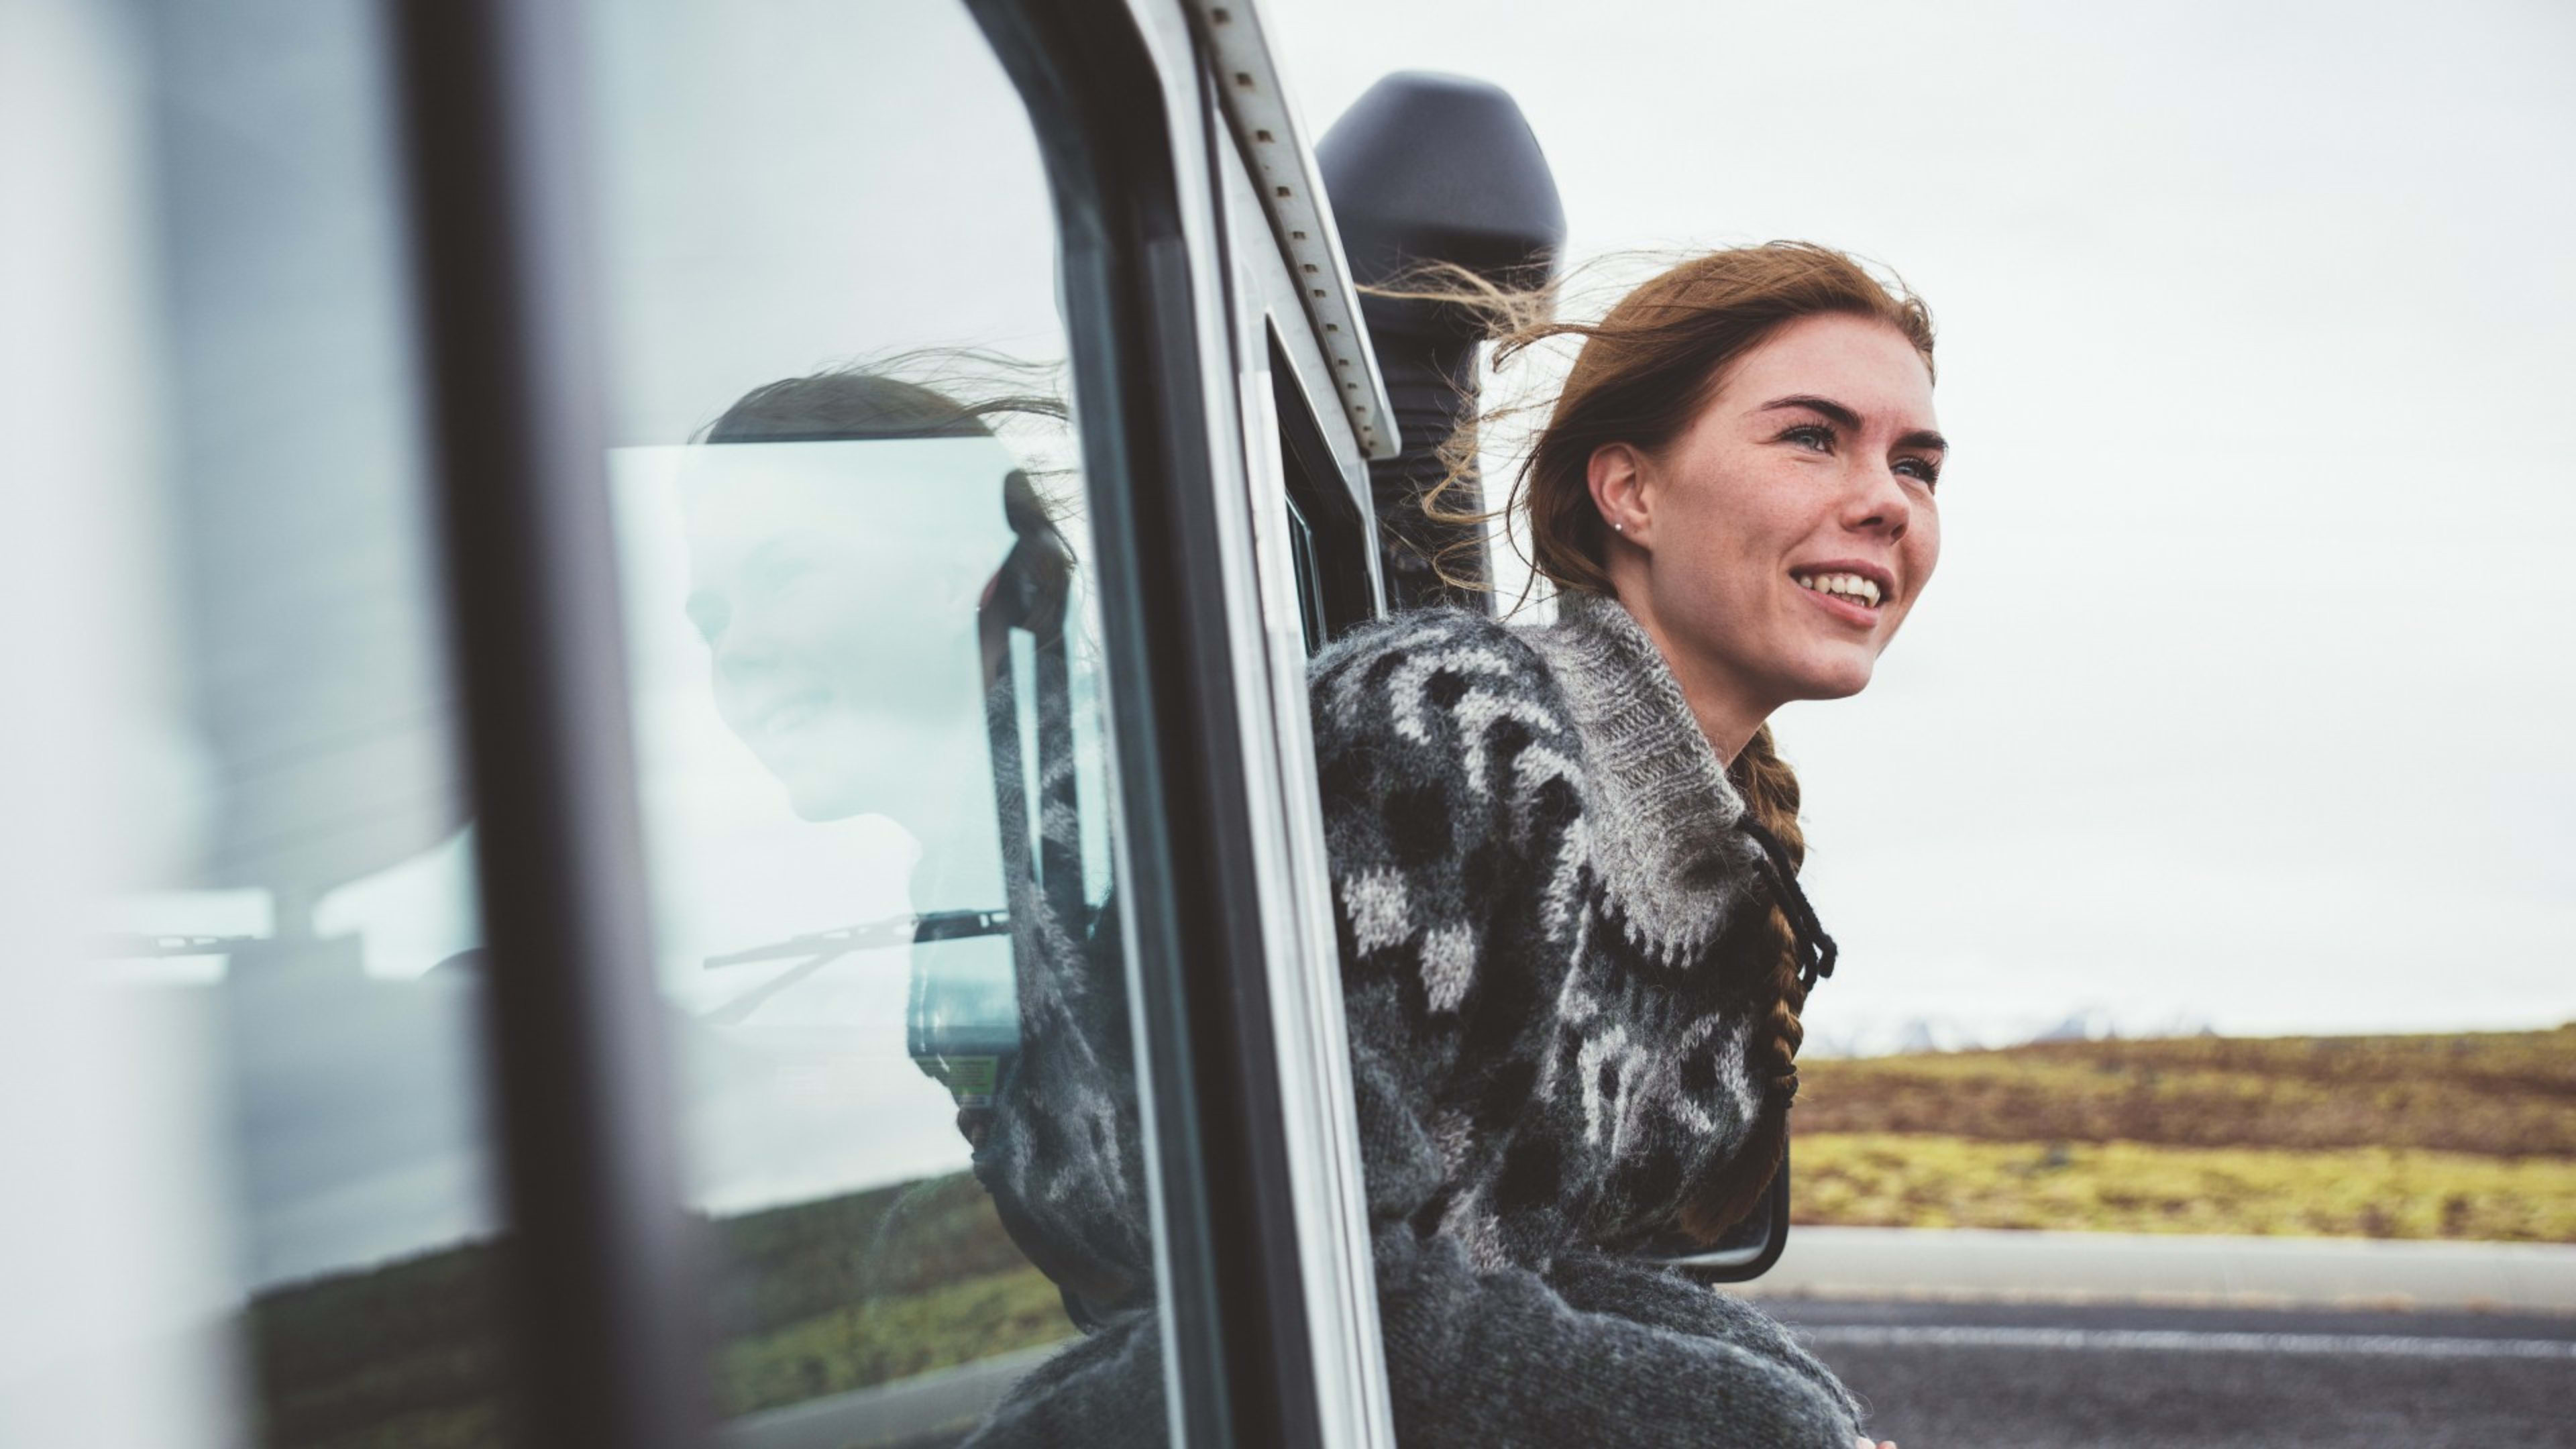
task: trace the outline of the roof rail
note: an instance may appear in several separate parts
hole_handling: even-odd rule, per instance
[[[1338,381],[1337,394],[1365,458],[1395,458],[1402,445],[1383,377],[1375,360],[1353,279],[1312,149],[1299,126],[1250,0],[1186,0],[1186,7],[1208,51],[1224,116],[1244,157],[1315,334]]]

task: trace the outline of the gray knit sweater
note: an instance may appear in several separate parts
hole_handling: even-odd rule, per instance
[[[1652,641],[1616,601],[1569,594],[1553,626],[1517,630],[1462,611],[1418,611],[1353,632],[1313,662],[1312,700],[1382,1324],[1398,1439],[1409,1449],[1509,1446],[1851,1446],[1861,1410],[1831,1374],[1758,1310],[1624,1251],[1669,1227],[1692,1188],[1725,1166],[1787,1098],[1754,1064],[1753,1037],[1773,1004],[1761,847],[1737,829],[1744,809]],[[1029,1376],[971,1443],[978,1445],[1149,1443],[1161,1438],[1161,1365],[1151,1313],[1121,1317]],[[1001,1201],[1016,1195],[1005,1174],[984,1173]],[[1069,1206],[1061,1167],[1051,1191]]]

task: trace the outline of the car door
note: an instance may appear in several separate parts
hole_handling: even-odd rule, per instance
[[[1189,1444],[1384,1442],[1318,844],[1295,802],[1305,627],[1246,429],[1281,371],[1240,353],[1204,17],[1167,5],[454,4],[113,7],[59,1],[10,12],[36,85],[12,89],[17,176],[51,203],[11,236],[15,345],[50,477],[21,605],[56,622],[11,655],[36,708],[12,723],[9,900],[41,973],[12,981],[1,1059],[13,1157],[71,1191],[10,1208],[14,1362],[0,1389],[12,1440],[296,1444],[407,1434],[456,1443],[953,1443],[1041,1358],[1089,1330],[1150,1345],[1130,1415]],[[1104,1135],[1052,1161],[1105,1210],[1061,1218],[984,1148],[1070,1120],[1079,1093]]]

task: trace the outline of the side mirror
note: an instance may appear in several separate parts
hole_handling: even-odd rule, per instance
[[[1543,284],[1554,271],[1567,229],[1555,181],[1528,122],[1508,92],[1485,82],[1424,72],[1399,72],[1379,80],[1336,121],[1317,144],[1317,161],[1354,280],[1363,288],[1403,281],[1410,269],[1433,262],[1458,265],[1497,285],[1520,289]],[[1361,307],[1403,442],[1400,455],[1370,464],[1389,605],[1398,610],[1445,602],[1485,610],[1489,595],[1444,587],[1429,560],[1439,554],[1453,577],[1490,578],[1480,532],[1429,523],[1417,500],[1446,471],[1437,451],[1475,401],[1475,351],[1482,335],[1475,318],[1454,305],[1365,295]],[[1472,488],[1456,501],[1461,509],[1480,509],[1482,500]]]
[[[1776,1262],[1784,1250],[1789,1234],[1791,1183],[1790,1152],[1784,1144],[1782,1161],[1762,1204],[1751,1215],[1728,1231],[1717,1245],[1669,1260],[1694,1279],[1711,1283],[1743,1282],[1758,1278]]]

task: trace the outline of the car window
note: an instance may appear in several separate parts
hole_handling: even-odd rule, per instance
[[[869,5],[600,5],[593,12],[615,508],[659,983],[680,1057],[691,1201],[713,1244],[718,1409],[745,1443],[812,1431],[839,1443],[953,1441],[1018,1373],[1081,1332],[1151,1313],[1157,1294],[1114,886],[1116,816],[1101,718],[1102,662],[1048,188],[1023,107],[964,8],[938,0]]]

